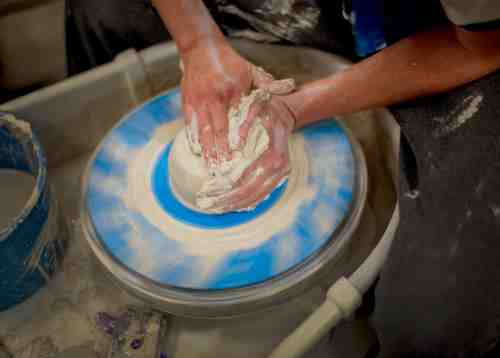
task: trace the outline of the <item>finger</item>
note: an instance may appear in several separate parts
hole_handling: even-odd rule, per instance
[[[253,85],[258,88],[263,88],[267,86],[274,81],[274,77],[269,73],[267,72],[262,68],[253,65],[252,69],[252,73]]]
[[[186,101],[183,97],[182,104],[182,108],[184,116],[184,120],[186,127],[190,125],[194,110],[192,108],[188,103],[187,105],[187,99]]]
[[[251,106],[246,117],[240,127],[238,133],[239,137],[238,148],[241,149],[247,141],[248,136],[251,129],[254,125],[256,121],[266,116],[267,114],[266,110],[268,101],[267,99],[262,99],[254,102]]]
[[[239,108],[242,97],[246,94],[244,90],[240,88],[233,88],[231,93],[229,97],[229,102],[228,100],[230,110],[231,109],[237,109]]]
[[[231,206],[237,208],[242,208],[241,204],[246,202],[245,198],[251,196],[265,180],[266,178],[275,174],[276,172],[273,168],[272,162],[269,159],[268,153],[265,153],[261,158],[250,165],[245,171],[239,180],[233,185],[234,189],[223,195],[219,195],[214,202],[214,208],[219,209]]]
[[[221,211],[232,211],[253,208],[268,196],[280,183],[286,176],[288,172],[286,171],[278,171],[271,169],[271,165],[266,168],[262,167],[258,167],[257,171],[260,175],[252,175],[248,181],[242,183],[241,186],[236,189],[225,198],[221,200],[216,200],[216,210]]]
[[[217,160],[220,161],[229,159],[228,127],[228,118],[227,114],[228,110],[226,105],[221,101],[216,101],[211,104],[211,118],[212,126],[214,133],[214,141],[217,151]]]
[[[215,147],[214,136],[212,128],[210,121],[210,116],[209,112],[205,110],[198,111],[199,125],[199,139],[202,149],[203,156],[209,164],[216,160],[216,154]]]
[[[294,91],[296,87],[294,79],[286,79],[282,80],[279,80],[273,81],[265,86],[264,85],[264,89],[268,90],[271,94],[276,95],[285,95],[290,93]]]
[[[201,144],[199,140],[199,123],[197,113],[189,106],[186,107],[185,114],[186,132],[188,143],[192,152],[195,154],[202,154],[202,149]]]
[[[221,210],[228,211],[240,210],[250,208],[254,208],[260,204],[269,195],[283,182],[286,177],[286,174],[281,174],[279,175],[274,175],[264,180],[260,183],[256,184],[256,190],[250,192],[250,195],[240,202],[238,204],[236,207],[232,206],[226,207]]]
[[[278,118],[273,118],[276,114],[276,112],[272,112],[263,118],[261,123],[269,134],[270,140],[269,147],[272,148],[273,155],[278,156],[283,160],[284,156],[288,155],[288,143],[290,135],[289,129],[282,124],[278,122]],[[278,157],[273,160],[278,162]]]
[[[186,84],[184,80],[185,79],[181,79],[181,102],[182,106],[181,106],[183,111],[184,117],[185,122],[188,123],[190,119],[192,110],[192,106],[191,105],[192,101],[190,97],[188,95],[189,91],[186,88]]]

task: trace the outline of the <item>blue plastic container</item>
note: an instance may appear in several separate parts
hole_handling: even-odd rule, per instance
[[[18,170],[31,174],[36,180],[31,196],[12,223],[0,228],[0,311],[5,310],[31,296],[41,288],[56,269],[58,258],[62,252],[61,242],[57,239],[59,230],[57,207],[51,194],[47,180],[47,171],[46,158],[38,141],[31,131],[29,124],[18,120],[12,115],[0,112],[0,169]],[[0,205],[9,205],[7,201],[0,198]]]

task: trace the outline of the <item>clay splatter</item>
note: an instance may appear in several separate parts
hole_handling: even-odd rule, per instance
[[[481,104],[483,100],[483,96],[478,94],[479,95],[471,95],[464,99],[463,103],[465,107],[461,112],[459,108],[454,109],[448,118],[438,117],[433,119],[443,125],[435,130],[433,134],[434,137],[437,138],[444,136],[454,131],[462,126],[476,114],[479,109]]]
[[[418,190],[412,190],[407,192],[403,195],[406,197],[411,198],[409,199],[414,199],[418,198],[418,197],[420,194]]]
[[[496,218],[500,218],[500,206],[497,205],[493,205],[493,204],[489,206],[491,211]]]

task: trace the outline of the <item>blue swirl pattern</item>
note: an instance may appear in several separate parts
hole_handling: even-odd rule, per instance
[[[303,200],[296,211],[296,216],[287,228],[276,233],[254,248],[230,252],[215,263],[202,255],[195,255],[184,247],[181,241],[171,239],[140,212],[129,208],[124,202],[128,184],[127,171],[131,158],[150,141],[155,129],[181,117],[180,90],[174,90],[154,98],[126,116],[108,135],[100,146],[90,167],[85,203],[98,239],[106,250],[121,264],[157,284],[189,289],[214,290],[242,287],[260,283],[275,277],[295,267],[319,251],[331,240],[332,234],[347,216],[353,204],[353,193],[355,186],[355,160],[352,145],[345,131],[336,120],[326,120],[302,130],[306,150],[309,155],[310,169],[306,184],[312,189],[313,195]],[[218,227],[234,226],[235,214],[217,215]],[[249,220],[262,214],[266,209],[258,206],[254,213],[245,214]],[[271,206],[280,198],[282,186],[265,205]],[[182,220],[183,212],[174,213]]]

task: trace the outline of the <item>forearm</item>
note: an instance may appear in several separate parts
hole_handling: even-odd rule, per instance
[[[498,40],[483,51],[470,50],[457,39],[461,35],[451,26],[424,33],[418,34],[410,38],[402,40],[394,45],[338,74],[306,85],[287,99],[297,118],[297,127],[334,115],[340,115],[367,109],[386,106],[403,101],[448,90],[484,76],[500,67],[500,54]]]
[[[177,45],[181,56],[189,50],[197,42],[201,40],[206,40],[215,43],[223,40],[223,35],[209,13],[202,0],[152,0],[166,26]]]

